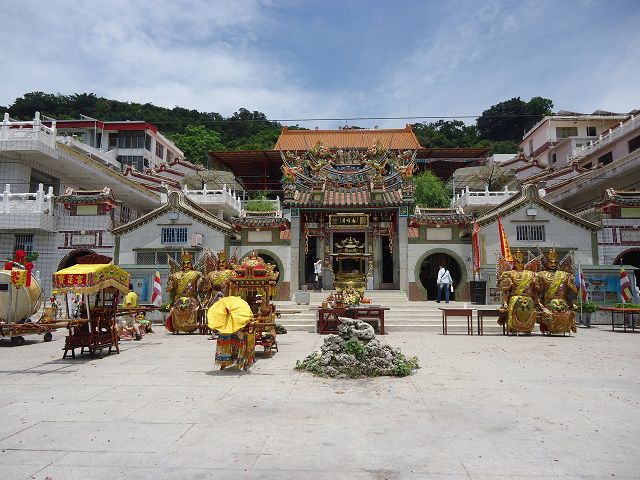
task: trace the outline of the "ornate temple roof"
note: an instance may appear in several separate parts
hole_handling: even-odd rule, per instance
[[[273,150],[288,151],[302,151],[310,149],[319,142],[329,149],[367,149],[376,142],[380,142],[384,148],[395,150],[421,149],[421,147],[410,125],[408,125],[403,129],[352,129],[330,130],[291,130],[284,128]]]
[[[640,206],[640,191],[618,191],[610,188],[606,190],[602,201],[597,204],[600,207],[612,206],[635,207]]]
[[[372,206],[370,207],[382,206],[389,207],[403,205],[403,197],[402,190],[382,191],[379,197],[373,196],[371,191],[367,189],[329,189],[320,196],[314,195],[313,191],[295,192],[291,203],[300,206],[319,207],[350,206]]]
[[[58,203],[80,205],[86,204],[87,205],[93,205],[105,203],[115,206],[118,203],[114,197],[110,188],[106,187],[101,190],[77,190],[70,187],[65,190],[64,194],[60,195],[56,199]]]
[[[257,216],[235,217],[231,219],[231,223],[238,227],[251,228],[271,228],[284,226],[288,228],[290,224],[289,220],[285,218],[272,215],[266,215],[262,216]]]
[[[469,224],[473,219],[473,215],[465,214],[461,208],[422,208],[418,207],[415,214],[410,217],[409,222],[412,226],[423,224],[432,225]]]

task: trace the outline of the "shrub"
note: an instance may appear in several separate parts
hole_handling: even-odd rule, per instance
[[[575,310],[579,312],[581,311],[584,313],[592,313],[596,311],[597,311],[598,307],[595,303],[587,301],[588,302],[577,302],[575,305]]]

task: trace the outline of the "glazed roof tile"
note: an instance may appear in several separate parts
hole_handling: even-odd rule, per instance
[[[313,192],[307,191],[295,191],[293,200],[290,203],[294,206],[398,206],[403,204],[402,190],[384,191],[383,195],[381,200],[375,200],[371,193],[368,189],[353,190],[337,189],[333,189],[325,191],[321,201],[315,201]]]
[[[407,125],[404,129],[383,129],[379,130],[359,129],[325,130],[291,130],[284,128],[273,150],[288,151],[310,150],[318,141],[328,149],[363,149],[368,148],[380,141],[384,147],[393,150],[405,150],[420,149],[421,147],[411,127]]]

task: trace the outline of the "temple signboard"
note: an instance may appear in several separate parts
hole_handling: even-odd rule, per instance
[[[335,214],[329,215],[329,228],[367,228],[369,225],[369,214],[359,213],[345,213],[343,214]]]

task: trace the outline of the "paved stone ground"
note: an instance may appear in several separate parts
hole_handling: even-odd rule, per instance
[[[0,341],[0,476],[4,479],[166,478],[375,479],[416,478],[443,479],[640,478],[640,334],[613,333],[602,328],[581,329],[575,338],[519,337],[418,334],[392,334],[383,338],[407,354],[419,356],[423,368],[410,377],[361,380],[320,379],[292,370],[295,362],[320,346],[321,336],[297,331],[280,337],[280,352],[270,359],[259,359],[248,373],[213,370],[213,342],[201,336],[148,335],[141,342],[125,341],[121,354],[98,359],[61,360],[62,332],[49,344],[36,337],[23,347],[11,347],[7,339]]]

